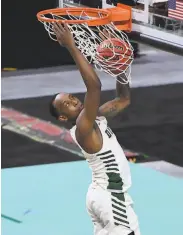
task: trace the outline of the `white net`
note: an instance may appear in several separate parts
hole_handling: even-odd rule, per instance
[[[74,38],[76,45],[81,52],[89,62],[94,64],[97,70],[103,71],[109,74],[117,79],[121,83],[126,84],[131,81],[131,65],[133,61],[133,49],[128,39],[127,35],[123,32],[117,29],[113,23],[93,27],[89,27],[87,23],[77,24],[67,24]],[[79,15],[72,15],[68,8],[65,15],[60,15],[51,13],[51,11],[49,15],[42,15],[42,17],[57,20],[89,20],[94,19],[83,10],[82,10]],[[42,22],[51,39],[57,41],[56,37],[54,32],[52,23],[48,23],[43,20]],[[104,56],[101,52],[101,49],[107,49],[108,53]],[[125,75],[122,80],[117,78],[123,74]],[[97,17],[99,18],[103,16],[99,12]],[[115,42],[117,38],[117,43]]]

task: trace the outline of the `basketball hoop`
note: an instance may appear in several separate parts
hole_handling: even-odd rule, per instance
[[[129,41],[127,35],[122,31],[130,32],[132,27],[131,16],[131,7],[122,4],[118,4],[118,6],[114,8],[105,9],[87,8],[59,8],[40,11],[37,15],[38,20],[43,23],[45,28],[49,35],[52,40],[57,41],[55,34],[53,30],[53,22],[63,23],[63,22],[67,23],[70,30],[74,38],[76,45],[78,48],[88,61],[90,63],[94,63],[97,70],[101,70],[109,74],[114,77],[125,73],[127,76],[127,80],[117,80],[121,83],[128,83],[130,79],[129,69],[133,61],[133,53],[129,53],[129,51],[133,52],[133,49]],[[109,34],[111,38],[115,38],[123,42],[129,54],[125,54],[125,50],[123,50],[123,54],[120,54],[120,56],[124,56],[125,60],[120,60],[124,63],[121,67],[117,66],[117,61],[113,62],[113,58],[117,58],[117,56],[114,45],[111,49],[113,53],[110,59],[110,67],[109,64],[109,60],[103,58],[99,55],[97,50],[103,40],[99,35],[104,35],[104,30]],[[113,41],[111,39],[111,45],[113,45]]]

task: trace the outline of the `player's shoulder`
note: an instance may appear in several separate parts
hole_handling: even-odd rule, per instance
[[[100,127],[103,128],[101,127],[105,128],[109,125],[106,124],[108,124],[107,119],[103,116],[97,116],[95,122],[97,125],[94,125],[95,128],[92,130],[96,131],[95,130],[98,125],[99,129]],[[70,133],[73,137],[76,133],[77,131],[77,125],[75,125],[70,129]]]
[[[99,116],[96,118],[96,122],[99,127],[102,127],[102,125],[105,129],[108,125],[108,123],[106,117],[102,116]]]
[[[76,125],[74,125],[71,129],[70,127],[70,131],[69,129],[71,135],[75,133],[76,129]]]

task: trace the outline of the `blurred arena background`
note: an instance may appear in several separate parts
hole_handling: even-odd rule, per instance
[[[40,234],[85,235],[93,234],[92,225],[85,208],[85,197],[91,178],[90,171],[81,154],[69,135],[68,126],[61,126],[50,117],[48,110],[49,99],[52,95],[61,91],[70,92],[83,99],[85,88],[73,61],[68,52],[50,39],[40,23],[36,19],[37,12],[44,9],[60,7],[79,7],[83,6],[104,8],[115,5],[119,2],[133,6],[133,25],[135,33],[129,35],[131,41],[134,48],[135,59],[132,66],[131,105],[122,114],[111,121],[110,125],[117,136],[120,143],[124,148],[131,167],[133,184],[131,192],[139,218],[142,235],[164,235],[183,234],[182,220],[183,216],[183,65],[183,13],[182,0],[153,0],[149,1],[141,0],[137,1],[129,0],[112,1],[88,0],[63,1],[49,0],[10,2],[2,0],[2,67],[1,92],[2,176],[2,209],[1,214],[3,235],[36,235]],[[102,102],[112,98],[115,94],[115,82],[110,76],[102,72],[98,72],[103,85]],[[175,4],[179,4],[180,8],[176,11]]]

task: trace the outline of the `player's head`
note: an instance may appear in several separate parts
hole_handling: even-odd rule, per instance
[[[76,97],[70,94],[66,93],[60,93],[53,96],[50,103],[50,111],[51,115],[55,117],[57,120],[62,121],[66,121],[75,122],[76,120],[83,108],[83,105],[80,100]]]

